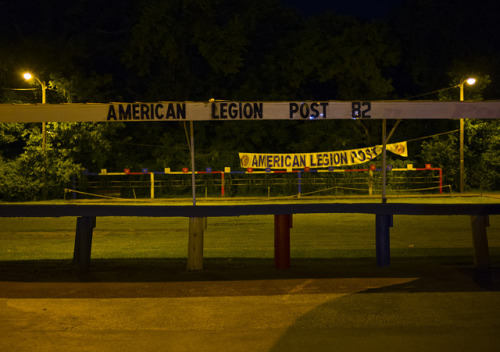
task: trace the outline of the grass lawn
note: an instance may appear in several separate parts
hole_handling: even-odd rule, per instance
[[[188,218],[102,217],[97,219],[97,225],[93,236],[92,259],[127,258],[185,258],[187,252],[188,230]],[[291,258],[375,258],[375,216],[362,214],[299,214],[293,216],[293,228],[291,232]],[[394,216],[394,226],[391,230],[391,256],[406,258],[441,256],[458,256],[472,259],[472,241],[470,216]],[[41,260],[71,260],[73,253],[76,218],[0,218],[0,261]],[[274,258],[273,216],[242,216],[233,217],[209,218],[205,235],[204,252],[205,258]],[[448,198],[395,198],[390,202],[449,203],[467,203],[498,202],[498,199],[484,197]],[[487,230],[492,259],[497,261],[500,254],[500,216],[490,216],[490,226]],[[236,204],[228,201],[209,202],[201,200],[197,204]],[[350,199],[343,202],[367,201]],[[246,204],[239,200],[237,204]]]

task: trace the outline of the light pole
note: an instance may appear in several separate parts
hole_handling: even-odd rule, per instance
[[[31,75],[31,73],[27,72],[23,74],[24,79],[26,80],[30,80],[33,78],[37,79],[35,80],[40,84],[42,91],[42,104],[46,104],[46,91],[47,87],[46,84],[39,79],[35,76]],[[42,148],[43,154],[45,157],[46,151],[46,129],[45,122],[42,122]]]
[[[460,120],[460,193],[464,193],[464,119],[463,116]],[[464,101],[464,84],[472,85],[475,84],[476,80],[475,78],[469,78],[464,80],[458,85],[460,89],[460,102]]]

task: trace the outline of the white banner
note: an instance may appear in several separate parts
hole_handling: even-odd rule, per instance
[[[132,121],[233,121],[256,120],[316,120],[339,119],[455,119],[464,118],[487,119],[500,119],[500,102],[494,101],[464,102],[421,102],[409,101],[343,102],[335,101],[281,102],[242,102],[216,101],[214,102],[169,102],[135,103],[85,104],[0,104],[0,122],[109,122]]]

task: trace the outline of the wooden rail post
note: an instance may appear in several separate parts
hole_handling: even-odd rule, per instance
[[[372,196],[373,194],[373,183],[374,179],[373,176],[373,171],[371,168],[369,171],[368,181],[369,191],[369,196]]]
[[[376,249],[377,265],[381,267],[386,267],[390,265],[390,229],[393,225],[393,214],[376,214]]]
[[[490,267],[490,260],[488,242],[486,227],[489,227],[489,215],[479,215],[477,216],[471,216],[471,221],[473,236],[474,262],[475,266],[480,268],[483,267]]]
[[[292,214],[274,214],[274,247],[275,269],[286,269],[290,268],[290,228],[292,228]]]
[[[155,198],[155,177],[154,172],[151,172],[150,175],[150,198],[153,199]]]
[[[188,246],[187,269],[188,271],[192,271],[203,270],[203,253],[204,231],[206,228],[206,218],[200,217],[193,218],[189,218],[189,235]]]
[[[96,217],[89,216],[77,217],[77,225],[76,230],[73,263],[83,270],[87,270],[90,268],[91,248],[92,244],[93,230],[96,225]]]

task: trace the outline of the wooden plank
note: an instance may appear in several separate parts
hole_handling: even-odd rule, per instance
[[[386,267],[390,265],[390,229],[393,225],[393,216],[385,214],[376,214],[376,251],[377,265],[381,267]]]
[[[0,204],[0,217],[50,217],[79,216],[121,216],[166,217],[209,217],[255,215],[290,214],[325,213],[353,213],[376,214],[414,215],[500,215],[500,204],[440,204],[376,203],[314,203],[312,204],[275,204],[253,205],[188,206],[148,205],[85,205],[63,204],[54,205],[32,204]]]
[[[91,248],[92,244],[93,230],[96,225],[96,217],[78,217],[76,230],[74,252],[73,259],[73,263],[83,270],[87,270],[90,268]]]
[[[489,225],[489,217],[486,215],[482,215],[478,216],[471,216],[472,234],[473,238],[474,260],[475,266],[479,268],[488,267],[490,266],[490,259],[488,241],[486,227],[490,226]]]
[[[274,249],[275,269],[286,269],[290,268],[290,230],[292,226],[292,214],[274,214]]]
[[[101,103],[83,104],[79,103],[61,104],[0,104],[0,122],[105,122],[151,122],[160,121],[165,122],[174,121],[231,121],[252,120],[256,121],[273,120],[305,120],[314,119],[319,121],[333,119],[351,120],[355,118],[376,119],[456,119],[461,118],[500,119],[500,102],[496,101],[445,102],[433,101],[289,101],[275,102],[261,101],[249,102],[235,101],[213,102],[170,102],[120,103]],[[175,111],[175,118],[166,118],[170,109]]]
[[[188,245],[187,268],[188,271],[194,271],[203,270],[203,255],[204,233],[206,222],[204,218],[197,217],[197,218],[191,217],[193,218],[189,218],[189,236]]]

